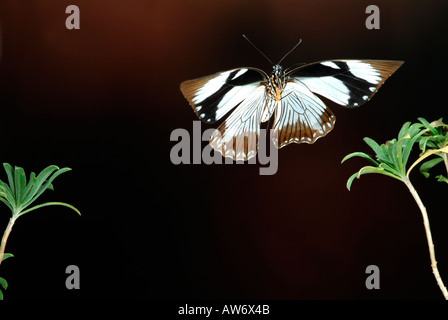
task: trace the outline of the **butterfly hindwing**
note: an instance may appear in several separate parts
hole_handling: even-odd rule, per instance
[[[357,107],[368,101],[378,90],[388,77],[396,71],[404,63],[400,61],[375,60],[332,60],[313,63],[298,67],[286,73],[286,77],[294,81],[300,82],[307,86],[309,90],[343,106],[350,107]]]
[[[248,160],[256,155],[258,147],[258,141],[260,129],[261,117],[267,101],[266,96],[266,89],[264,85],[259,85],[230,115],[213,133],[210,140],[210,144],[215,150],[219,152],[225,157],[230,157],[234,160]]]
[[[313,143],[319,138],[324,136],[332,130],[336,119],[334,115],[326,105],[304,85],[299,82],[290,81],[286,85],[283,91],[283,98],[277,103],[279,104],[276,110],[273,128],[274,132],[273,139],[274,144],[278,149],[293,142],[298,143]]]
[[[267,80],[267,76],[262,70],[254,68],[239,68],[217,73],[207,77],[181,82],[180,89],[200,119],[207,123],[213,123],[217,121],[248,97],[252,92],[256,90],[260,83]]]

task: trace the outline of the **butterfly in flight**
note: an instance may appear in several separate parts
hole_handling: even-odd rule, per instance
[[[273,65],[270,76],[260,69],[250,67],[238,68],[191,80],[184,81],[180,85],[181,91],[199,118],[206,123],[212,124],[230,114],[211,136],[210,145],[225,157],[230,157],[234,160],[248,160],[257,154],[261,124],[273,118],[271,137],[275,147],[281,148],[291,143],[313,143],[319,138],[324,136],[333,129],[336,118],[332,112],[317,95],[324,97],[340,105],[350,108],[359,107],[370,99],[378,90],[388,77],[402,65],[404,61],[376,60],[351,60],[347,59],[322,61],[306,64],[286,70],[280,65],[281,61],[299,45],[301,40],[275,65],[257,48]],[[252,45],[248,38],[244,36]]]

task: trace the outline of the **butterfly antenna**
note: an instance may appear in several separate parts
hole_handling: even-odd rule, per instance
[[[298,43],[288,52],[283,56],[277,64],[280,64],[289,54],[295,50],[298,45],[301,45],[299,44],[303,41],[302,40],[301,38]]]
[[[274,63],[259,49],[244,35],[242,36],[259,52],[272,64]]]

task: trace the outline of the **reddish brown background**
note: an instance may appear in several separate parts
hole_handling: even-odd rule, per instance
[[[366,163],[356,159],[340,165],[341,158],[352,151],[369,151],[361,138],[368,136],[380,142],[395,137],[403,123],[422,116],[430,120],[446,116],[445,97],[447,82],[445,2],[376,1],[381,11],[381,30],[366,30],[365,25],[367,1],[254,1],[144,0],[112,1],[97,0],[81,1],[18,0],[0,2],[2,49],[0,65],[1,161],[24,167],[28,171],[39,171],[49,164],[72,167],[73,171],[57,178],[54,191],[43,196],[47,200],[67,201],[81,209],[82,218],[65,209],[47,208],[19,219],[13,230],[6,250],[17,256],[3,264],[0,275],[9,280],[8,299],[34,298],[55,299],[90,298],[124,298],[329,299],[442,299],[432,274],[420,212],[403,184],[382,176],[366,176],[354,183],[351,193],[344,188],[348,177]],[[301,38],[304,42],[283,63],[285,67],[296,63],[338,58],[393,59],[406,61],[370,102],[358,110],[348,110],[328,102],[338,119],[334,131],[313,145],[292,145],[279,151],[279,169],[275,176],[258,176],[258,165],[172,165],[169,159],[171,131],[179,127],[191,131],[194,114],[178,88],[181,81],[236,67],[251,66],[270,70],[270,65],[240,35],[245,34],[275,62]],[[416,172],[412,177],[428,209],[442,278],[448,279],[448,239],[445,232],[447,221],[444,204],[447,186],[423,178]],[[65,290],[65,267],[71,263],[81,267],[81,290]],[[372,263],[381,269],[381,290],[370,291],[365,288],[365,268]],[[65,29],[65,7],[71,3],[80,6],[81,30]],[[1,229],[9,218],[6,207],[1,207]]]

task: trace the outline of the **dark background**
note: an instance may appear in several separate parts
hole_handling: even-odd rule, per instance
[[[1,161],[37,172],[51,164],[74,169],[55,180],[55,191],[47,191],[40,201],[63,201],[74,205],[82,211],[82,217],[63,207],[48,207],[21,217],[14,226],[5,251],[16,255],[2,264],[0,275],[9,281],[6,299],[144,298],[185,299],[443,299],[432,273],[420,210],[403,184],[384,176],[368,175],[354,182],[351,193],[344,187],[348,177],[366,163],[357,158],[341,165],[342,157],[353,151],[371,152],[361,139],[368,136],[381,143],[396,136],[402,124],[422,116],[431,121],[446,116],[444,95],[447,87],[446,32],[447,5],[442,1],[375,1],[381,11],[381,30],[367,30],[365,25],[367,1],[260,1],[139,0],[117,1],[94,0],[84,1],[17,0],[0,2],[1,49],[0,74],[0,95]],[[276,62],[301,38],[304,42],[282,64],[286,67],[295,63],[341,58],[405,60],[405,64],[386,83],[369,103],[357,110],[348,110],[326,100],[338,119],[334,131],[313,145],[291,145],[279,151],[279,170],[274,176],[259,176],[259,165],[172,165],[170,133],[178,127],[191,131],[195,115],[179,91],[179,82],[236,67],[251,66],[270,71],[271,65],[240,35],[245,34],[268,56]],[[440,275],[448,282],[448,238],[446,234],[446,185],[425,179],[416,172],[411,177],[429,211]],[[80,6],[81,30],[65,29],[65,8],[72,3]],[[81,290],[65,289],[65,268],[74,263],[81,270]],[[366,266],[376,264],[381,270],[381,290],[366,290]],[[5,228],[10,215],[5,205],[0,210],[0,227]]]

